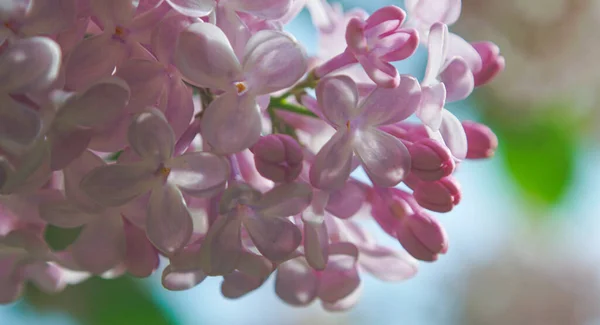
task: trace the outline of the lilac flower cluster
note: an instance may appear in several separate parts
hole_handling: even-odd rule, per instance
[[[0,6],[0,303],[17,300],[27,280],[53,293],[94,275],[113,277],[127,273],[137,277],[149,276],[158,268],[160,255],[169,260],[162,274],[162,284],[171,291],[193,288],[208,276],[223,276],[222,295],[235,299],[261,286],[273,273],[278,297],[291,305],[306,305],[318,298],[327,310],[342,310],[354,306],[360,293],[360,272],[367,272],[385,281],[400,281],[414,276],[418,260],[434,261],[449,248],[444,228],[426,210],[448,212],[461,200],[460,186],[452,174],[464,159],[490,158],[498,142],[486,125],[460,121],[445,108],[445,103],[465,99],[477,87],[489,82],[505,65],[497,47],[490,42],[469,43],[447,30],[460,14],[461,0],[406,0],[407,12],[395,6],[384,7],[369,15],[359,9],[344,13],[339,6],[319,0],[1,0]],[[319,32],[320,48],[316,57],[308,57],[302,45],[282,28],[306,6]],[[400,74],[391,63],[410,57],[421,43],[428,47],[429,59],[424,80]],[[361,226],[361,220],[375,220],[385,232],[397,239],[405,250],[395,250],[378,245]],[[51,249],[45,236],[48,227],[79,230],[77,238],[64,249]],[[372,183],[363,183],[351,175],[361,165]],[[411,192],[394,187],[404,181]]]

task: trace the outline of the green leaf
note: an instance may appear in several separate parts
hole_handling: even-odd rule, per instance
[[[561,202],[568,190],[573,179],[576,156],[577,134],[575,126],[568,114],[570,107],[556,104],[531,109],[535,114],[516,116],[517,114],[510,116],[499,114],[488,116],[488,121],[499,138],[499,151],[508,173],[523,192],[524,196],[532,202],[539,205],[552,206]]]
[[[128,276],[124,276],[116,279],[93,278],[74,286],[67,287],[63,292],[53,295],[44,294],[32,285],[28,285],[25,297],[28,304],[38,310],[60,310],[68,313],[83,325],[135,325],[139,324],[148,325],[170,325],[177,324],[175,317],[160,307],[143,286],[141,282]]]
[[[75,241],[79,235],[83,227],[69,229],[57,227],[52,225],[48,225],[45,230],[44,235],[45,241],[48,243],[49,247],[56,251],[60,251],[65,249]]]

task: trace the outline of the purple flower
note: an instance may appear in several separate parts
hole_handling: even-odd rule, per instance
[[[347,46],[346,50],[341,54],[320,66],[315,71],[316,76],[322,77],[333,71],[350,64],[359,62],[372,81],[381,87],[390,88],[397,87],[400,82],[400,76],[397,70],[389,62],[397,61],[405,59],[414,53],[419,43],[416,30],[401,28],[405,18],[405,11],[395,6],[388,6],[375,11],[368,19],[352,18],[348,23],[345,34]]]
[[[244,57],[241,62],[237,58],[230,43],[224,33],[214,25],[203,23],[197,23],[188,27],[179,37],[176,53],[176,64],[185,79],[199,87],[206,87],[223,91],[205,110],[202,120],[202,135],[215,151],[222,154],[236,153],[251,146],[259,140],[261,129],[261,118],[256,99],[257,96],[271,93],[292,86],[306,72],[307,66],[305,52],[295,40],[285,33],[265,30],[254,34],[246,45]]]
[[[88,196],[104,206],[121,206],[150,191],[150,198],[147,210],[146,229],[149,238],[158,249],[167,254],[171,254],[183,248],[190,238],[192,231],[192,221],[182,195],[203,196],[222,189],[229,174],[228,164],[223,159],[206,152],[190,152],[174,158],[173,153],[175,142],[173,132],[163,116],[154,110],[139,115],[131,125],[128,134],[129,142],[133,150],[141,157],[141,161],[130,163],[121,163],[95,168],[81,182],[81,187]]]
[[[341,188],[349,177],[351,171],[352,159],[355,153],[374,184],[385,187],[396,186],[410,170],[410,155],[404,144],[396,138],[378,129],[379,126],[400,122],[415,112],[420,102],[421,92],[417,80],[408,76],[403,76],[397,88],[377,88],[367,97],[359,103],[356,86],[350,78],[342,76],[324,78],[317,87],[317,97],[324,119],[337,130],[335,134],[318,153],[310,171],[310,179],[313,186],[322,189],[331,190]]]
[[[303,211],[310,203],[312,192],[308,185],[304,183],[287,183],[275,187],[264,195],[244,184],[231,186],[223,193],[219,205],[219,216],[211,226],[203,242],[201,250],[202,268],[206,274],[212,275],[227,274],[234,270],[243,251],[241,240],[241,230],[243,225],[254,246],[264,256],[273,261],[280,261],[286,259],[301,243],[301,232],[287,217],[296,215]]]

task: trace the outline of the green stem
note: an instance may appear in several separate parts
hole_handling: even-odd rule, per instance
[[[312,112],[305,108],[301,106],[288,103],[287,102],[274,99],[272,99],[270,104],[269,105],[270,108],[286,111],[310,117],[317,118],[318,118],[318,116]]]
[[[274,98],[277,100],[282,101],[293,95],[299,95],[305,92],[307,88],[312,89],[316,88],[319,79],[313,74],[312,70],[306,77],[306,78],[298,83],[291,89],[280,96]]]

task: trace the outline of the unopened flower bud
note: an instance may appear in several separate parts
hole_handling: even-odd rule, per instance
[[[281,134],[273,134],[261,138],[251,149],[254,154],[256,168],[262,176],[276,182],[290,182],[296,179],[300,173],[302,169],[303,154],[300,146],[292,137]]]
[[[491,42],[477,42],[470,44],[473,46],[480,56],[482,61],[482,69],[476,73],[474,73],[475,87],[478,87],[490,82],[494,78],[505,68],[505,61],[504,57],[500,55],[500,50],[498,46]]]
[[[467,136],[468,145],[467,158],[470,159],[482,159],[492,157],[497,149],[498,143],[497,137],[490,128],[482,124],[470,121],[464,121],[462,124]]]
[[[448,242],[446,233],[440,223],[429,215],[420,211],[409,216],[405,217],[403,222],[399,226],[396,231],[397,238],[408,253],[417,259],[425,261],[433,261],[437,260],[439,254],[445,254],[448,249]]]
[[[430,139],[423,139],[414,143],[408,148],[411,156],[411,172],[423,181],[435,181],[451,174],[454,170],[456,165],[448,148],[437,141]]]
[[[412,195],[399,189],[393,188],[380,188],[372,192],[370,198],[372,206],[372,215],[384,231],[392,236],[396,237],[408,253],[417,259],[425,261],[433,261],[437,260],[439,254],[446,254],[448,247],[446,233],[441,225],[433,218],[424,212],[423,210],[417,203]]]
[[[437,212],[449,212],[460,202],[461,196],[461,192],[459,184],[457,180],[451,176],[447,176],[437,181],[431,182],[421,182],[416,186],[415,186],[413,195],[420,206],[426,209]]]

